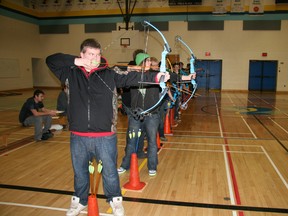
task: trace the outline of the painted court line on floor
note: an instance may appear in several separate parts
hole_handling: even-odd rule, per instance
[[[197,145],[212,146],[221,146],[224,144],[222,143],[217,143],[219,144],[211,143],[195,143],[191,142],[193,143],[189,142],[175,142],[177,141],[172,142],[166,141],[165,144],[174,144],[189,145]],[[263,145],[251,145],[235,144],[230,144],[229,142],[229,146],[234,147],[238,147],[236,146],[243,147],[255,147],[259,148]]]
[[[56,211],[61,211],[66,212],[67,210],[68,209],[60,208],[44,206],[34,205],[29,204],[25,204],[9,202],[0,202],[0,205],[16,206],[23,207],[34,208],[38,209],[42,209]],[[100,216],[110,216],[113,214],[110,214],[100,213]],[[87,214],[87,211],[81,211],[82,214]]]
[[[280,128],[287,134],[288,134],[288,131],[275,121],[270,117],[267,118],[270,120]]]
[[[288,189],[288,184],[285,179],[280,172],[277,167],[274,163],[272,159],[271,159],[269,155],[266,151],[264,147],[260,147],[262,148],[262,150],[271,164],[274,169],[280,178],[284,185],[285,185],[286,189]]]
[[[170,150],[185,151],[189,151],[204,152],[210,152],[223,153],[223,151],[221,150],[211,150],[195,149],[189,149],[173,148],[165,147],[161,149],[166,150]],[[265,154],[262,152],[251,152],[239,151],[235,151],[227,150],[224,152],[234,153],[249,154]]]
[[[257,136],[255,134],[252,129],[242,115],[241,117],[245,124],[248,128],[251,133],[256,140],[257,138]]]
[[[225,135],[224,137],[223,131],[225,131],[225,128],[223,122],[223,117],[220,112],[219,110],[217,98],[215,94],[214,93],[214,98],[216,106],[216,110],[218,115],[217,117],[218,117],[219,128],[221,132],[221,135],[223,135],[224,140],[223,151],[225,159],[225,163],[227,161],[226,165],[226,169],[229,173],[229,177],[227,176],[229,179],[228,183],[231,182],[231,186],[232,192],[235,197],[234,201],[236,205],[241,205],[241,200],[239,191],[238,186],[237,180],[234,168],[232,157],[229,151],[230,151],[229,146],[228,139]],[[244,212],[240,211],[238,213],[239,216],[244,216]],[[233,216],[237,215],[237,213],[233,211]]]
[[[223,151],[223,153],[225,164],[226,175],[228,184],[229,192],[230,196],[231,204],[234,205],[236,204],[235,200],[233,187],[232,184],[233,184],[232,182],[230,170],[229,166],[229,162],[227,157],[227,153],[226,150],[225,145],[222,145]],[[237,215],[237,212],[236,211],[232,211],[232,215],[235,216]]]

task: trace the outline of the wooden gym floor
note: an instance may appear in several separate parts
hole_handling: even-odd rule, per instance
[[[123,189],[124,205],[127,216],[224,216],[228,215],[251,216],[277,216],[288,214],[288,94],[233,92],[204,92],[198,91],[199,96],[191,101],[187,110],[182,111],[181,120],[177,128],[172,128],[173,136],[167,136],[168,141],[162,143],[162,147],[159,151],[159,163],[157,175],[149,178],[147,167],[147,159],[138,159],[140,181],[147,184],[141,192],[130,191]],[[56,131],[54,137],[46,141],[40,142],[33,142],[33,128],[23,128],[18,125],[18,113],[25,99],[32,96],[32,90],[19,92],[6,92],[0,94],[0,174],[0,216],[30,215],[53,216],[64,215],[70,204],[70,199],[73,192],[73,174],[70,158],[68,131]],[[127,125],[127,118],[119,113],[118,134],[119,165],[124,154],[125,140],[125,132]],[[111,210],[105,200],[101,182],[98,194],[98,203],[100,215],[111,215]],[[55,109],[58,90],[47,89],[44,103],[47,108]],[[120,176],[121,186],[129,181],[129,171]]]

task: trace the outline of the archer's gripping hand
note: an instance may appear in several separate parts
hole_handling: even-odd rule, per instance
[[[164,76],[164,82],[167,82],[170,78],[170,74],[165,72],[161,72],[157,73],[157,77],[156,75],[158,81],[160,81],[161,76]]]
[[[189,74],[191,75],[191,80],[194,79],[192,80],[196,79],[196,73]]]
[[[183,81],[188,81],[193,79],[193,81],[196,77],[196,73],[191,73],[193,74],[186,75],[182,75],[181,78]]]

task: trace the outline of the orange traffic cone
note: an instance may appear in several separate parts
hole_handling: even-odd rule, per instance
[[[138,162],[137,155],[136,153],[132,153],[131,156],[130,173],[129,182],[123,185],[124,188],[128,190],[136,190],[138,191],[143,189],[146,185],[146,183],[142,182],[140,182],[139,172],[138,167]]]
[[[163,145],[164,144],[161,144],[159,133],[160,132],[157,132],[156,139],[158,150],[159,151]]]
[[[166,114],[164,124],[164,134],[167,135],[173,135],[172,131],[171,126],[169,115],[169,110]]]
[[[98,202],[97,201],[96,195],[89,195],[88,200],[88,216],[99,216]]]

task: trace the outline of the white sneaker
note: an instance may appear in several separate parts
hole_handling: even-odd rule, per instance
[[[117,170],[118,174],[122,174],[126,172],[126,169],[122,168],[124,167],[119,167]]]
[[[75,196],[72,196],[71,200],[71,204],[69,209],[68,210],[66,214],[66,216],[76,216],[80,214],[80,212],[86,208],[86,206],[84,206],[81,204],[80,203],[80,198]]]
[[[149,170],[149,176],[154,176],[158,173],[157,172],[156,170]]]
[[[124,208],[122,204],[122,197],[115,197],[111,200],[113,201],[110,201],[110,205],[113,211],[113,215],[116,216],[123,216],[125,215],[124,210]]]

